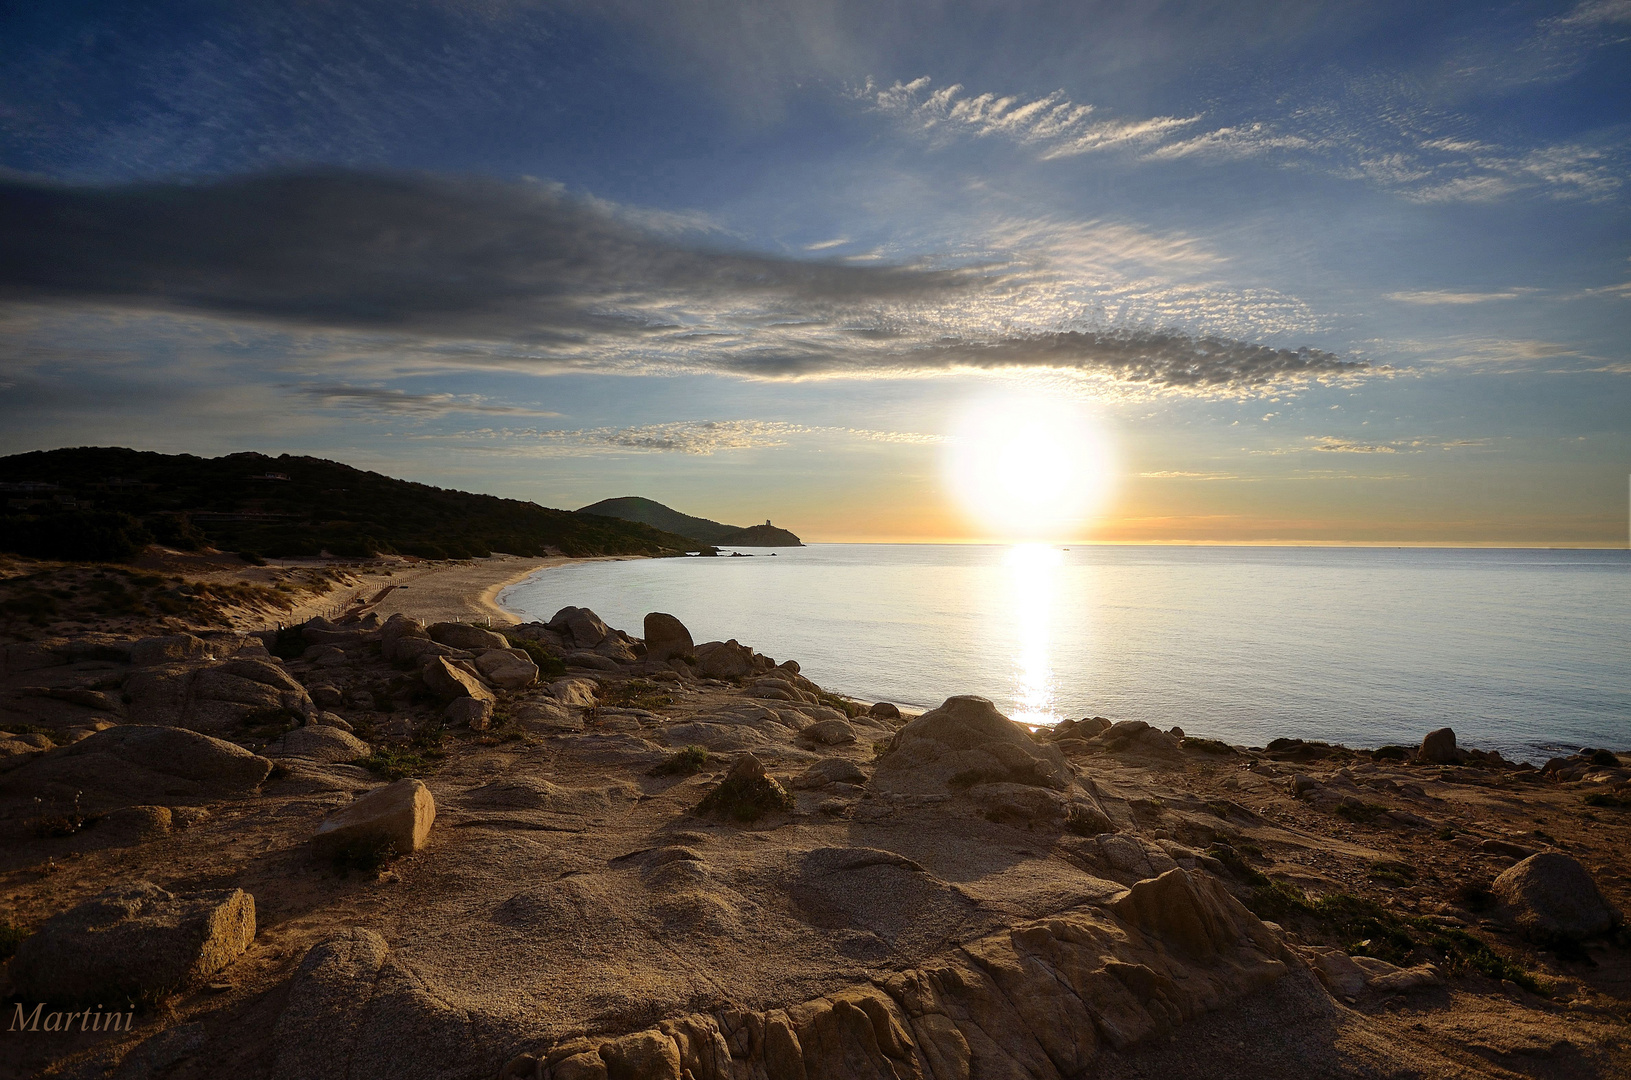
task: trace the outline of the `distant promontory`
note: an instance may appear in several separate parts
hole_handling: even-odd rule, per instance
[[[607,499],[581,508],[576,513],[595,515],[648,525],[665,532],[689,537],[706,544],[725,547],[803,547],[802,541],[790,531],[773,526],[770,521],[745,528],[684,514],[653,500],[633,496]]]

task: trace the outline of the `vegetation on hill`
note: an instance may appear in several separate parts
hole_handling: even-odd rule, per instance
[[[531,556],[555,551],[574,556],[613,554],[676,555],[702,546],[692,538],[618,518],[544,508],[534,503],[417,484],[314,457],[243,453],[214,458],[162,454],[119,448],[73,448],[0,457],[0,549],[41,558],[118,560],[131,557],[153,541],[190,551],[205,546],[263,556],[296,557],[328,553],[351,558],[393,553],[432,558],[484,557],[494,551]]]
[[[600,515],[644,524],[693,538],[702,543],[719,546],[803,546],[799,538],[789,531],[771,526],[768,522],[746,528],[684,514],[653,500],[639,497],[620,497],[604,500],[579,509],[577,513]]]

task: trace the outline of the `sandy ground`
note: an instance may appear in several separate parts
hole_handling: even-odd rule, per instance
[[[571,558],[562,556],[526,557],[499,554],[488,558],[447,563],[407,564],[354,570],[362,585],[335,592],[295,609],[280,621],[293,626],[315,615],[329,615],[362,600],[383,619],[399,612],[427,624],[444,621],[475,622],[490,620],[492,625],[511,625],[519,621],[517,615],[498,606],[496,598],[504,588],[521,581],[538,570],[591,561],[620,561],[635,556],[615,556],[602,559]]]

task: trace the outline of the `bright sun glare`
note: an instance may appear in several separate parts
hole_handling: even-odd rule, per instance
[[[1109,442],[1098,420],[1073,401],[1020,393],[972,402],[955,422],[944,459],[945,480],[957,503],[985,538],[1010,541],[1075,539],[1104,503],[1114,476]]]

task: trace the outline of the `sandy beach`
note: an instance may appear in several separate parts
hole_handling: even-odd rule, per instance
[[[427,624],[446,621],[475,622],[491,620],[492,625],[510,625],[519,621],[516,614],[505,610],[496,603],[500,591],[539,570],[590,561],[621,561],[635,556],[576,558],[562,556],[526,557],[498,554],[487,558],[450,563],[406,564],[354,571],[363,584],[331,593],[291,612],[280,621],[295,625],[313,616],[345,608],[357,597],[370,601],[366,609],[385,619],[398,612]]]

